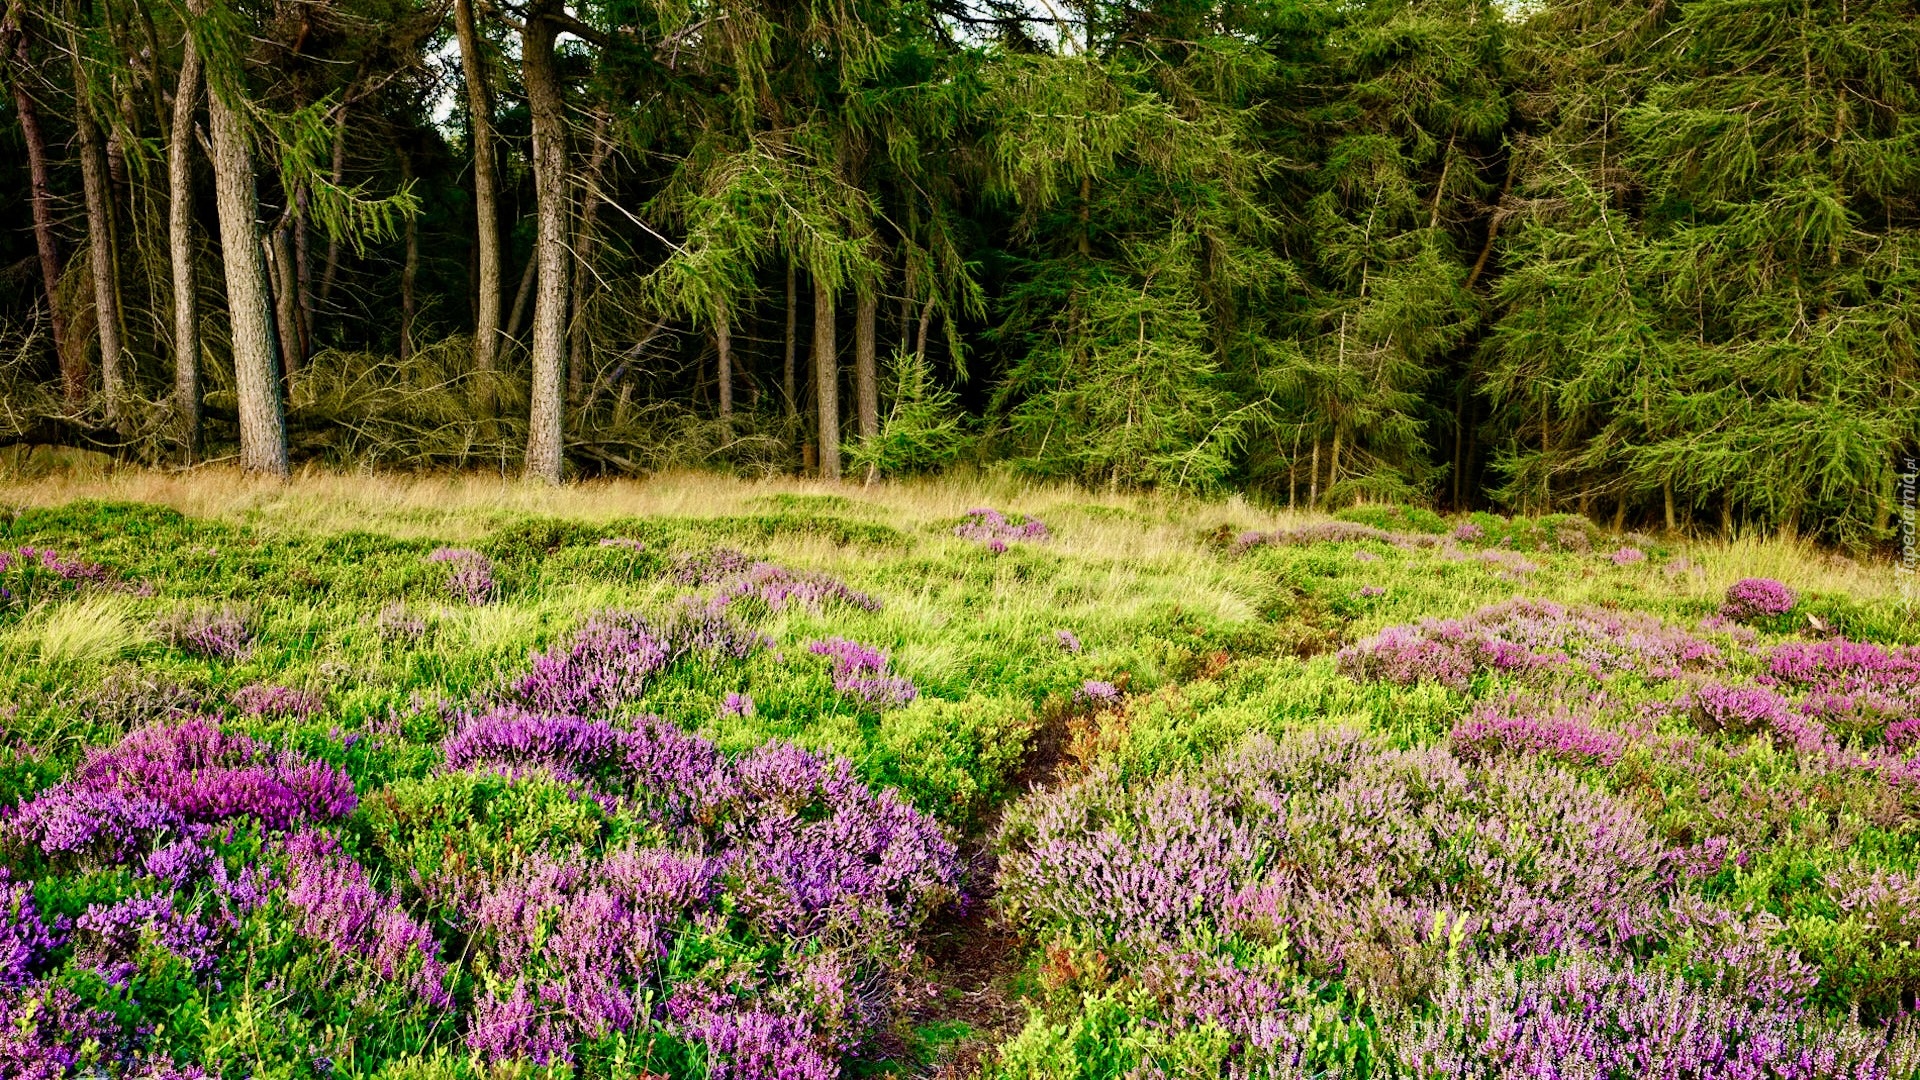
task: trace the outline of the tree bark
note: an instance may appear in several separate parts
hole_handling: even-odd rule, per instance
[[[505,341],[517,341],[525,319],[526,308],[531,295],[538,268],[538,251],[530,254],[521,275],[505,333]]]
[[[303,183],[297,187],[295,198],[295,214],[293,224],[293,259],[298,321],[299,351],[303,364],[313,356],[315,349],[313,337],[314,313],[310,252],[310,227],[311,193],[307,184]]]
[[[564,108],[554,50],[557,33],[550,0],[527,11],[522,37],[522,65],[532,122],[533,166],[538,215],[535,254],[539,265],[531,341],[532,375],[529,433],[525,467],[526,477],[556,484],[561,481],[563,426],[562,380],[566,361],[568,176]]]
[[[209,118],[222,253],[230,320],[241,443],[240,460],[243,471],[286,477],[288,468],[281,390],[275,367],[275,350],[267,275],[257,220],[258,209],[252,152],[238,116],[218,83],[209,77]],[[194,3],[195,15],[204,13],[204,2]]]
[[[602,196],[602,175],[611,144],[606,135],[609,119],[606,111],[597,111],[592,129],[589,157],[583,172],[582,204],[579,209],[572,251],[573,259],[572,316],[570,322],[567,372],[568,400],[577,403],[583,397],[586,362],[590,354],[588,311],[588,299],[591,294],[589,279],[592,273],[592,254],[597,238],[598,209]]]
[[[790,257],[785,268],[785,313],[786,319],[784,344],[783,389],[788,417],[797,415],[796,361],[797,311],[796,271]]]
[[[58,284],[62,272],[55,229],[46,141],[39,122],[36,104],[27,88],[26,73],[31,65],[26,34],[20,31],[13,41],[14,76],[11,80],[15,106],[27,152],[35,237],[53,344],[61,373],[64,399],[69,409],[83,406],[89,372],[84,350],[69,344],[65,314],[58,302]]]
[[[83,194],[87,216],[91,279],[102,380],[102,389],[108,422],[118,420],[120,399],[124,395],[123,364],[119,331],[111,197],[99,130],[85,100],[84,78],[77,41],[73,45],[76,99],[75,124],[79,138]]]
[[[490,371],[496,366],[500,333],[502,274],[491,110],[471,0],[455,0],[454,12],[469,110],[474,176],[478,270],[478,290],[474,347],[474,366],[476,371]]]
[[[412,358],[415,350],[414,327],[418,307],[416,286],[419,260],[419,249],[417,215],[410,214],[406,216],[404,228],[404,257],[401,280],[401,318],[398,353],[399,360],[403,365]],[[411,173],[410,163],[405,172]]]
[[[818,418],[819,474],[822,479],[839,480],[840,473],[837,349],[832,293],[823,275],[814,274],[814,314],[813,361]]]
[[[858,434],[864,437],[877,437],[879,400],[876,356],[877,348],[877,296],[871,293],[864,293],[857,296],[855,328],[855,377]]]
[[[725,424],[731,424],[733,416],[733,383],[730,328],[728,313],[724,305],[716,305],[714,320],[714,330],[717,358],[717,389],[719,418]]]
[[[174,313],[174,415],[176,436],[189,463],[200,446],[202,416],[198,304],[193,230],[191,154],[193,123],[202,66],[195,39],[189,31],[185,38],[182,64],[172,112],[169,153],[169,239]]]
[[[292,263],[288,221],[268,232],[268,264],[272,275],[273,313],[280,353],[280,371],[291,389],[291,380],[302,368],[304,361],[300,348],[295,290],[295,276]]]

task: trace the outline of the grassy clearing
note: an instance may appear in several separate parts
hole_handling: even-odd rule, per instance
[[[1293,544],[1235,545],[1242,533],[1334,528],[1328,519],[1221,503],[1011,486],[995,479],[862,488],[682,475],[550,490],[467,477],[304,475],[278,486],[209,471],[0,482],[0,548],[46,550],[99,569],[79,584],[29,566],[0,617],[0,799],[13,804],[53,790],[88,750],[190,714],[350,777],[359,807],[327,828],[437,941],[454,1010],[436,1021],[398,1000],[347,1008],[366,974],[297,960],[317,931],[282,906],[227,930],[228,987],[168,967],[161,937],[114,945],[82,934],[39,959],[34,974],[115,1021],[132,1054],[202,1061],[226,1075],[468,1076],[510,1059],[473,1034],[484,1001],[507,1001],[502,963],[443,880],[452,857],[492,867],[473,890],[538,857],[612,858],[621,844],[661,842],[660,825],[635,814],[646,792],[589,790],[599,773],[493,780],[444,768],[443,744],[529,670],[531,654],[565,648],[599,612],[632,611],[665,628],[734,579],[698,577],[717,549],[733,549],[876,601],[745,605],[734,614],[764,642],[736,656],[694,652],[670,661],[605,711],[617,727],[649,713],[743,761],[771,739],[844,760],[872,790],[894,789],[969,854],[987,843],[1008,804],[1030,789],[1081,781],[1140,785],[1214,761],[1250,739],[1347,724],[1395,748],[1442,744],[1469,713],[1515,687],[1479,676],[1469,689],[1348,676],[1336,656],[1387,627],[1461,616],[1514,597],[1648,615],[1683,628],[1714,615],[1732,581],[1771,576],[1800,594],[1790,617],[1711,638],[1736,652],[1827,630],[1889,645],[1920,643],[1890,567],[1841,559],[1793,541],[1744,537],[1729,543],[1609,537],[1570,522],[1478,519],[1479,537],[1445,544],[1401,528],[1461,525],[1356,514],[1396,531]],[[848,1075],[971,1065],[1022,1077],[1119,1076],[1048,1032],[1105,1032],[1133,1047],[1113,1068],[1213,1060],[1193,1045],[1159,1049],[1118,1018],[1148,975],[1085,927],[1012,911],[992,928],[916,910],[914,927],[1014,942],[962,973],[951,958],[845,962],[932,987],[861,1023],[809,1015],[810,1031],[854,1031],[834,1054]],[[1757,860],[1698,892],[1776,912],[1805,956],[1875,1003],[1908,983],[1810,881],[1850,864],[1914,871],[1912,819],[1869,792],[1842,806],[1757,740],[1714,742],[1734,772],[1784,793],[1776,831],[1740,833]],[[686,929],[655,990],[675,993],[728,965],[777,1005],[801,958],[848,947],[818,936],[785,940],[748,918],[728,933]],[[48,855],[13,838],[3,851],[16,881],[31,878],[41,910],[73,914],[153,893],[155,880],[121,857]],[[1631,755],[1580,775],[1642,808],[1667,838],[1706,832],[1700,777]],[[580,1038],[568,1052],[579,1075],[613,1077],[636,1062],[670,1077],[696,1076],[699,1038],[674,1025]],[[1040,517],[1052,535],[996,550],[953,531],[979,505]],[[172,1018],[152,1037],[158,1008],[85,976],[116,949],[153,970],[143,992]],[[221,859],[298,869],[269,830],[222,840]],[[1633,675],[1606,684],[1610,709],[1672,699],[1672,681]],[[846,674],[810,644],[846,637],[884,653],[884,666]],[[906,679],[917,694],[902,707],[862,699],[851,678]],[[447,547],[474,552],[487,580],[456,586]],[[253,994],[273,994],[294,1021],[274,1027]],[[996,888],[983,862],[960,887],[979,898]]]

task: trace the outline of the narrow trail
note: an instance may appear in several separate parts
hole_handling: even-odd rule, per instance
[[[1014,984],[1023,968],[1029,942],[1019,928],[1004,919],[994,904],[996,864],[989,845],[1006,808],[1040,786],[1057,780],[1068,747],[1067,715],[1052,715],[1035,732],[1021,768],[1012,779],[1008,796],[997,805],[984,823],[963,841],[963,853],[967,861],[969,892],[965,911],[950,911],[932,920],[922,932],[921,949],[929,965],[928,975],[939,993],[914,1015],[917,1024],[962,1021],[970,1031],[965,1037],[942,1047],[937,1059],[919,1073],[934,1080],[966,1080],[979,1074],[993,1049],[1017,1032],[1027,1015]]]

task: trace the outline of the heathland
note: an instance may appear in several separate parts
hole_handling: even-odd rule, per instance
[[[557,488],[467,477],[302,474],[286,484],[208,470],[0,482],[0,1074],[39,1077],[669,1078],[994,1077],[1912,1077],[1920,1074],[1920,759],[1920,624],[1892,569],[1786,539],[1616,534],[1578,517],[1450,516],[1381,504],[1310,516],[1227,502],[974,480],[856,486],[677,475]]]

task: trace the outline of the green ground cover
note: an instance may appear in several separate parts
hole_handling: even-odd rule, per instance
[[[1234,504],[956,486],[835,490],[687,478],[549,494],[452,482],[309,478],[286,488],[252,488],[213,478],[26,485],[1,490],[0,721],[3,1061],[26,1075],[808,1077],[982,1071],[1006,1077],[1515,1074],[1547,1045],[1511,1001],[1603,1001],[1588,1075],[1631,1075],[1637,1060],[1741,1061],[1758,1076],[1911,1075],[1920,832],[1907,768],[1920,632],[1890,573],[1780,540],[1716,543],[1610,536],[1577,518],[1452,520],[1383,507],[1298,519]],[[1784,582],[1789,608],[1726,613],[1728,587],[1751,576]],[[1664,1001],[1704,1036],[1623,1020],[1628,999]]]

